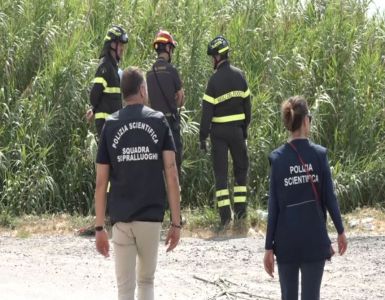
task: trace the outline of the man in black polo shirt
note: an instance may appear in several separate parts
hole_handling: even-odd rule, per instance
[[[222,226],[228,224],[231,220],[231,211],[227,177],[228,173],[228,150],[230,150],[233,162],[233,166],[235,178],[234,195],[234,214],[235,220],[245,219],[246,215],[247,174],[249,164],[246,144],[247,132],[250,121],[251,110],[250,97],[250,93],[247,82],[241,70],[230,65],[228,58],[229,45],[226,39],[222,36],[218,36],[208,44],[207,54],[212,56],[213,66],[216,71],[211,77],[208,83],[202,102],[202,117],[200,127],[200,141],[201,149],[206,151],[206,139],[210,133],[212,148],[213,164],[215,176],[216,188],[216,199],[220,214]]]
[[[164,113],[168,121],[172,131],[177,151],[176,156],[176,160],[180,179],[181,174],[182,150],[183,150],[180,131],[180,115],[178,111],[184,104],[184,92],[179,74],[175,67],[171,63],[173,52],[177,44],[170,33],[161,29],[156,35],[153,46],[158,55],[158,57],[151,70],[147,72],[147,80],[150,105],[153,109]]]
[[[147,88],[142,72],[136,68],[129,68],[123,72],[121,88],[124,100],[125,107],[112,115],[107,119],[102,132],[97,157],[97,166],[95,200],[96,220],[96,247],[99,253],[105,256],[109,256],[109,245],[107,233],[104,229],[104,222],[107,184],[109,180],[112,187],[108,204],[112,227],[112,238],[115,254],[115,266],[119,299],[134,299],[136,282],[138,286],[138,300],[154,299],[154,275],[156,267],[161,224],[163,220],[166,194],[164,177],[167,184],[167,191],[172,223],[166,239],[167,251],[174,249],[179,241],[180,233],[180,210],[179,205],[180,199],[178,177],[175,159],[175,147],[170,129],[163,114],[143,105],[147,100]],[[136,261],[138,257],[138,266],[136,269]]]
[[[128,41],[128,37],[127,34],[122,27],[114,25],[108,31],[104,39],[104,46],[100,55],[100,61],[95,76],[90,94],[90,101],[92,106],[86,113],[87,120],[91,120],[94,116],[98,137],[100,136],[105,120],[109,115],[122,108],[122,104],[120,86],[120,81],[118,64],[123,54],[124,46]]]

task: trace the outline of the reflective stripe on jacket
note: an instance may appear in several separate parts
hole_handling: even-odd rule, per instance
[[[211,123],[220,124],[229,124],[240,125],[247,128],[250,122],[251,109],[250,98],[250,91],[244,75],[241,70],[231,65],[228,61],[225,61],[219,65],[217,70],[211,77],[208,83],[202,102],[202,115],[200,131],[200,139],[206,139],[210,131]]]

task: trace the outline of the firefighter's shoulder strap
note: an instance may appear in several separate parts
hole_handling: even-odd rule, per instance
[[[155,65],[153,65],[152,68],[154,75],[163,97],[165,100],[166,104],[168,108],[172,114],[178,115],[178,111],[176,108],[176,111],[173,109],[168,98],[165,94],[161,84],[160,83],[157,73],[155,69]]]

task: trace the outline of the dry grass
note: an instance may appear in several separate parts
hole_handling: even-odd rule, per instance
[[[93,224],[94,220],[94,216],[71,216],[67,214],[59,214],[57,215],[29,216],[15,217],[7,221],[8,225],[3,223],[0,227],[0,235],[14,236],[21,238],[27,238],[34,235],[60,235],[75,234],[81,228],[89,226]],[[221,237],[247,236],[264,235],[266,226],[265,222],[260,220],[256,224],[250,217],[250,226],[246,226],[239,228],[233,225],[223,230],[218,229],[216,223],[216,218],[213,218],[212,212],[208,212],[209,216],[204,217],[205,213],[201,211],[197,212],[187,211],[182,214],[186,217],[186,223],[182,232],[183,237],[194,237],[207,239]],[[347,234],[367,234],[371,235],[382,234],[385,232],[385,209],[361,208],[343,216],[345,226]],[[165,222],[165,228],[167,228],[167,222]],[[166,215],[165,220],[168,220]],[[206,220],[203,223],[202,219]]]
[[[359,208],[348,214],[344,215],[344,222],[348,232],[357,233],[385,234],[385,209],[365,208]],[[353,227],[348,225],[352,223],[358,223]]]
[[[385,132],[384,108],[385,104],[384,32],[385,28],[384,16],[367,17],[368,0],[290,1],[276,0],[254,1],[247,0],[199,1],[184,0],[130,1],[91,1],[23,0],[25,1],[0,1],[0,71],[0,127],[0,211],[4,210],[13,215],[64,212],[86,214],[93,210],[94,174],[93,144],[90,132],[94,129],[85,122],[83,115],[88,105],[88,95],[106,30],[113,24],[120,24],[129,31],[130,40],[120,67],[136,65],[147,71],[156,57],[151,45],[154,33],[161,27],[175,34],[178,44],[173,61],[180,71],[186,94],[186,110],[182,113],[184,145],[183,182],[183,206],[200,207],[212,204],[214,181],[210,156],[202,154],[198,146],[198,128],[201,112],[201,99],[208,80],[213,71],[206,53],[206,44],[218,33],[224,34],[230,41],[231,59],[246,75],[252,96],[252,121],[250,125],[248,144],[250,161],[249,203],[255,206],[267,204],[269,164],[267,158],[269,152],[284,142],[286,137],[279,115],[279,103],[291,95],[302,94],[308,99],[314,117],[312,139],[328,148],[331,165],[342,210],[346,212],[363,205],[374,206],[378,203],[384,206],[385,150],[383,139]]]
[[[14,236],[22,238],[26,238],[33,235],[59,235],[74,234],[81,228],[93,224],[94,217],[90,216],[85,217],[83,216],[71,216],[67,214],[60,214],[58,215],[50,215],[36,216],[28,215],[20,217],[15,217],[11,220],[9,225],[4,226],[4,223],[0,228],[0,235],[5,235]]]

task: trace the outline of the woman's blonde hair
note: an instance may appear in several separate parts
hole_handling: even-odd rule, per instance
[[[282,119],[286,129],[292,132],[300,128],[303,120],[309,113],[308,105],[306,99],[302,96],[294,96],[289,98],[282,103],[281,108]]]

